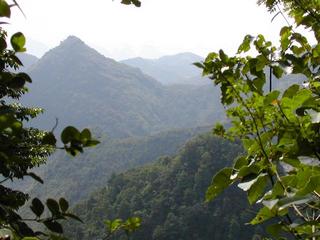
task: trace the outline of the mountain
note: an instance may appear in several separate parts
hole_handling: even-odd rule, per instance
[[[204,78],[201,78],[201,70],[192,64],[195,62],[203,61],[203,58],[199,56],[192,53],[180,53],[175,55],[166,56],[156,59],[133,58],[131,59],[123,60],[122,63],[141,69],[145,73],[151,76],[159,81],[165,85],[180,84],[184,84],[201,85],[206,84],[210,81]]]
[[[23,64],[23,69],[19,69],[23,71],[30,69],[29,68],[31,67],[36,64],[36,63],[39,59],[35,56],[31,54],[25,53],[18,53],[17,55],[20,60]]]
[[[138,216],[142,218],[142,227],[129,239],[168,240],[182,239],[187,240],[218,240],[222,239],[231,240],[237,239],[241,240],[256,239],[254,235],[261,232],[260,228],[244,225],[255,215],[246,210],[248,207],[245,194],[236,188],[228,190],[214,201],[208,204],[204,203],[204,194],[211,181],[212,176],[219,170],[232,162],[242,150],[240,145],[215,137],[210,134],[206,134],[190,140],[181,151],[174,157],[162,157],[153,163],[112,177],[106,187],[92,194],[89,199],[76,206],[74,211],[86,224],[79,224],[71,221],[66,228],[70,237],[77,240],[88,239],[102,239],[105,232],[104,220],[118,218],[126,219],[130,216]],[[117,235],[114,239],[126,239]]]
[[[96,148],[87,150],[82,154],[74,158],[67,155],[63,152],[58,152],[49,159],[47,164],[38,169],[37,174],[41,176],[45,183],[44,185],[34,182],[29,182],[24,185],[19,186],[27,190],[35,196],[45,199],[50,197],[57,198],[64,196],[73,204],[85,199],[93,192],[105,186],[112,174],[119,173],[129,169],[149,163],[159,158],[157,157],[175,154],[184,144],[188,140],[192,137],[198,134],[209,130],[209,128],[197,128],[195,129],[184,129],[166,132],[146,137],[134,137],[123,139],[110,139],[103,135],[99,140],[102,142]]]
[[[21,100],[28,105],[38,106],[46,110],[45,114],[32,123],[40,127],[50,129],[55,125],[56,117],[59,121],[58,129],[71,124],[79,128],[88,127],[95,129],[99,132],[103,131],[110,137],[120,137],[140,136],[175,128],[187,128],[211,124],[218,119],[223,119],[223,108],[219,105],[219,95],[216,88],[212,85],[204,86],[183,86],[171,88],[163,85],[151,77],[147,76],[140,70],[107,58],[88,46],[78,38],[71,36],[65,40],[57,47],[46,53],[32,68],[29,73],[34,82],[30,85],[30,92]]]

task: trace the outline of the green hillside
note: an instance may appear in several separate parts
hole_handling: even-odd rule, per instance
[[[184,144],[189,139],[197,134],[208,130],[210,128],[198,128],[196,129],[184,129],[160,133],[149,137],[134,137],[123,139],[111,139],[101,136],[101,143],[95,148],[87,151],[74,159],[63,152],[58,152],[52,158],[48,160],[47,164],[38,170],[38,174],[43,178],[46,184],[44,185],[34,182],[25,182],[19,188],[29,189],[29,192],[43,199],[50,197],[58,198],[64,195],[73,205],[79,201],[86,199],[92,192],[105,186],[108,180],[113,173],[119,173],[129,169],[149,163],[159,158],[157,157],[175,154]]]
[[[66,228],[74,239],[102,239],[104,231],[103,220],[109,218],[126,218],[133,215],[139,216],[144,220],[141,229],[133,235],[132,239],[176,240],[249,239],[261,230],[243,225],[253,215],[245,210],[247,206],[245,198],[238,190],[233,189],[208,205],[204,203],[204,195],[214,173],[231,162],[241,151],[240,145],[228,142],[219,138],[213,137],[209,134],[205,134],[190,141],[185,146],[175,157],[163,157],[153,163],[112,177],[106,187],[95,193],[86,201],[81,203],[75,208],[75,212],[84,220],[86,224],[72,224]],[[122,236],[116,236],[115,239],[127,239]]]

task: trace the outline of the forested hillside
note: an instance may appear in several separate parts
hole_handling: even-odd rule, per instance
[[[104,232],[103,220],[110,218],[126,218],[133,215],[140,216],[143,220],[141,229],[133,235],[131,239],[179,240],[246,239],[252,239],[253,235],[262,230],[243,225],[251,218],[252,214],[246,210],[247,206],[245,199],[237,189],[232,189],[215,201],[209,204],[204,203],[204,195],[214,173],[223,167],[231,163],[242,150],[240,145],[223,140],[209,134],[205,134],[190,141],[185,146],[175,157],[162,157],[154,163],[117,175],[112,176],[105,188],[91,195],[89,199],[76,207],[75,212],[84,220],[86,224],[71,224],[67,229],[74,239],[102,239]],[[125,239],[118,235],[115,239]]]
[[[29,192],[41,198],[52,197],[58,198],[64,196],[74,204],[87,198],[92,192],[105,186],[111,175],[117,173],[155,161],[158,157],[175,154],[185,143],[190,138],[202,132],[208,131],[210,128],[184,129],[160,133],[152,136],[144,137],[134,137],[122,139],[111,139],[103,135],[99,140],[102,142],[96,148],[91,149],[80,155],[75,159],[61,151],[51,157],[46,165],[38,170],[38,174],[43,178],[46,183],[45,185],[34,182],[30,186],[29,182],[19,186],[25,189],[29,189]]]
[[[144,74],[140,70],[115,61],[103,56],[76,37],[70,37],[44,55],[30,71],[33,82],[30,88],[30,94],[22,99],[25,103],[42,107],[51,110],[44,113],[35,124],[44,128],[51,129],[55,124],[55,118],[59,119],[58,128],[70,124],[81,127],[99,128],[99,132],[104,132],[110,137],[125,137],[147,135],[152,133],[175,128],[187,128],[212,124],[217,119],[223,119],[224,115],[223,110],[219,104],[219,94],[213,85],[207,86],[197,86],[166,87],[154,79]]]

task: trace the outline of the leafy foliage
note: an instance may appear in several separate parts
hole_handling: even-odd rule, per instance
[[[250,204],[258,203],[261,207],[257,214],[249,223],[256,225],[271,219],[281,219],[275,225],[271,225],[267,230],[277,239],[284,239],[289,234],[297,239],[316,239],[320,231],[319,223],[320,213],[319,163],[320,159],[319,145],[320,141],[319,128],[319,78],[320,74],[319,33],[320,26],[319,1],[288,0],[278,1],[263,1],[259,4],[265,4],[271,12],[277,11],[281,14],[288,12],[295,22],[296,27],[301,25],[309,29],[314,33],[317,43],[313,46],[308,43],[308,39],[303,35],[295,31],[293,26],[283,27],[280,34],[280,48],[275,47],[261,35],[254,37],[247,35],[240,46],[237,55],[230,57],[222,50],[217,53],[210,53],[203,63],[196,64],[203,69],[203,75],[208,75],[221,90],[222,96],[221,100],[222,104],[228,107],[227,114],[233,125],[226,131],[222,125],[217,125],[214,132],[230,139],[241,139],[246,152],[232,167],[221,170],[213,179],[212,184],[208,189],[206,199],[210,202],[224,189],[235,183],[247,193]],[[280,78],[288,72],[301,75],[306,82],[302,85],[293,84],[282,93],[276,90],[265,93],[265,87],[267,80],[271,83],[273,76]],[[257,51],[255,56],[248,55],[248,51],[253,48]],[[266,69],[270,69],[269,79],[267,79]]]
[[[35,216],[34,218],[26,219],[19,215],[18,210],[25,205],[30,196],[24,192],[15,190],[6,186],[6,181],[13,181],[27,177],[31,177],[38,182],[43,183],[42,179],[33,172],[32,169],[44,163],[46,159],[57,147],[57,140],[52,132],[44,131],[30,127],[25,127],[25,123],[37,116],[42,110],[38,108],[32,108],[24,107],[17,102],[28,90],[25,85],[32,82],[31,78],[27,74],[22,72],[18,72],[19,68],[22,64],[16,54],[25,51],[25,44],[26,40],[23,34],[20,32],[13,34],[10,40],[11,47],[7,45],[7,34],[3,27],[4,22],[1,22],[0,31],[0,132],[0,238],[2,238],[3,232],[8,233],[12,239],[38,239],[41,237],[49,239],[63,239],[58,235],[48,235],[42,232],[37,232],[30,227],[26,222],[35,222],[43,224],[52,233],[62,234],[63,230],[62,226],[58,221],[70,218],[81,220],[68,211],[68,202],[64,199],[60,199],[59,203],[51,198],[46,201],[46,207],[40,200],[36,198],[32,200],[31,210]],[[78,152],[82,152],[83,148],[97,144],[98,142],[91,138],[90,130],[86,129],[77,135],[78,130],[73,128],[73,133],[67,127],[63,132],[63,136],[65,145],[61,148],[74,155]],[[18,6],[16,2],[11,6],[4,0],[0,2],[0,18],[10,18],[12,7]],[[49,212],[48,216],[42,216],[46,208]]]

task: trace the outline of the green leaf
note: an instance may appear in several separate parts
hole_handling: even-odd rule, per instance
[[[79,140],[80,136],[80,133],[75,127],[69,126],[67,127],[62,131],[61,135],[61,139],[64,144],[66,144],[70,142],[75,139],[78,140]]]
[[[280,91],[274,90],[276,91],[273,91],[269,93],[265,96],[264,103],[265,105],[269,105],[270,104],[275,100],[277,100],[280,94]]]
[[[47,144],[50,145],[55,146],[55,145],[57,141],[53,133],[52,132],[48,132],[44,137],[42,141],[43,144]]]
[[[251,186],[248,192],[248,198],[249,202],[251,205],[257,201],[263,194],[267,185],[268,181],[268,179],[267,174],[261,174]]]
[[[59,223],[55,221],[47,221],[43,222],[44,224],[50,231],[62,234],[63,233],[63,229],[60,223]]]
[[[282,230],[282,225],[280,224],[274,224],[267,226],[267,229],[266,229],[269,234],[274,237],[277,238],[279,237],[280,233]]]
[[[80,222],[83,223],[83,221],[77,216],[73,214],[69,213],[63,213],[63,217],[64,216],[71,218]]]
[[[196,62],[194,63],[193,64],[193,65],[199,68],[203,69],[205,66],[200,62]]]
[[[297,192],[297,196],[305,196],[310,193],[314,191],[319,192],[320,192],[320,175],[315,175],[317,176],[311,176],[305,187]]]
[[[259,224],[271,218],[276,216],[276,212],[277,211],[273,210],[268,209],[270,208],[265,207],[261,208],[256,216],[250,223],[250,224],[254,225]]]
[[[87,143],[85,145],[85,147],[92,147],[97,145],[101,142],[97,140],[91,140],[87,141]]]
[[[42,179],[37,175],[34,173],[30,172],[26,174],[31,177],[42,184],[44,183]]]
[[[272,69],[272,71],[275,77],[279,79],[283,76],[284,72],[284,71],[281,67],[277,66],[273,66]]]
[[[233,181],[230,179],[233,169],[231,168],[225,168],[221,170],[213,177],[213,178],[212,182],[208,189],[206,193],[206,202],[211,201],[215,198],[226,188],[231,185]]]
[[[32,83],[32,79],[31,78],[28,74],[21,72],[22,73],[18,73],[16,76],[20,78],[24,79],[25,83],[26,82]]]
[[[26,82],[24,78],[17,76],[15,76],[15,78],[14,76],[8,84],[9,87],[11,88],[18,89],[23,88]]]
[[[242,53],[243,51],[244,53],[249,51],[250,49],[250,45],[253,39],[254,39],[251,35],[247,35],[247,37],[246,35],[242,43],[239,47],[238,50],[238,54]]]
[[[86,141],[91,139],[92,135],[91,137],[91,133],[89,129],[85,129],[81,132],[80,137],[82,142],[86,142]]]
[[[11,14],[10,6],[8,4],[5,0],[0,0],[0,17],[6,17],[10,18]]]
[[[141,6],[141,2],[138,0],[122,0],[121,3],[127,5],[133,4],[137,7],[140,7]]]
[[[43,214],[44,210],[44,206],[41,201],[37,198],[34,198],[32,201],[32,205],[30,207],[33,213],[38,217],[39,217]]]
[[[282,98],[283,96],[283,98],[286,97],[291,99],[299,90],[300,89],[299,85],[295,84],[292,85],[288,88],[286,90],[283,94]]]
[[[11,38],[11,44],[13,48],[16,52],[22,52],[26,51],[25,46],[26,41],[25,37],[22,32],[18,32],[14,34]]]
[[[214,126],[213,132],[215,135],[223,137],[226,131],[225,130],[224,126],[220,123],[216,123],[215,128]]]
[[[288,197],[284,198],[280,200],[279,201],[277,204],[279,208],[279,210],[282,210],[291,206],[295,204],[296,205],[308,203],[313,200],[313,198],[311,194],[309,195],[298,196]]]
[[[212,61],[216,59],[219,55],[217,53],[213,52],[212,52],[208,54],[205,60],[206,63],[207,61],[207,63]]]
[[[46,204],[48,208],[52,214],[53,215],[58,215],[60,213],[59,204],[53,199],[47,199]]]
[[[281,37],[281,48],[285,50],[289,47],[290,43],[289,36],[290,38],[292,28],[286,26],[282,28],[280,33]]]
[[[61,208],[62,212],[66,212],[68,210],[69,206],[69,205],[68,201],[63,198],[60,198],[59,200],[60,210]]]

